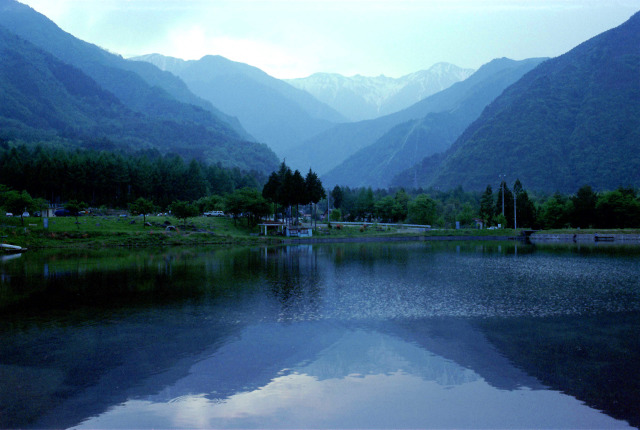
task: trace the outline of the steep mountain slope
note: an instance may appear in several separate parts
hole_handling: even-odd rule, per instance
[[[305,171],[310,167],[321,174],[327,173],[338,166],[349,157],[364,148],[375,143],[394,127],[407,122],[421,119],[431,113],[447,112],[464,107],[464,111],[474,116],[467,120],[472,121],[486,105],[496,97],[508,86],[519,79],[522,75],[540,63],[541,59],[533,59],[516,61],[504,58],[494,60],[484,65],[466,80],[459,82],[444,90],[426,98],[408,108],[390,115],[371,120],[339,125],[308,140],[304,144],[285,154],[289,165]],[[432,151],[427,143],[423,152],[414,153],[416,157],[421,157]],[[394,131],[391,136],[399,136]],[[415,158],[412,164],[421,158]],[[396,142],[401,142],[402,136]]]
[[[407,184],[411,177],[418,178],[418,184],[449,188],[461,185],[466,189],[482,189],[498,182],[497,174],[505,174],[512,180],[519,178],[526,187],[539,190],[574,192],[582,185],[589,184],[598,189],[610,189],[620,186],[640,186],[640,13],[636,13],[625,23],[585,42],[562,56],[546,61],[508,89],[484,110],[482,114],[460,137],[445,154],[434,159],[427,158],[416,168],[401,175],[393,182],[398,185]]]
[[[280,155],[284,150],[303,141],[308,138],[331,127],[338,122],[344,122],[345,118],[307,93],[269,75],[259,69],[242,63],[234,62],[220,56],[206,56],[199,60],[185,61],[156,54],[152,54],[131,59],[149,62],[180,77],[194,93],[199,95],[228,113],[237,117],[246,129],[259,140],[266,143]]]
[[[398,78],[391,78],[383,75],[376,77],[367,77],[358,75],[351,77],[347,77],[337,74],[317,73],[305,78],[301,78],[286,80],[292,85],[306,91],[333,108],[352,121],[358,121],[372,119],[402,110],[423,99],[469,77],[474,71],[470,69],[463,69],[449,63],[438,63],[430,68]]]
[[[117,149],[130,151],[154,149],[164,153],[173,152],[188,158],[192,157],[248,170],[254,169],[266,173],[276,168],[278,161],[275,155],[263,145],[230,138],[195,123],[155,118],[133,111],[80,70],[59,60],[50,54],[13,34],[0,26],[0,131],[0,139],[17,139],[27,142],[53,142],[62,145],[112,150]]]
[[[30,140],[29,136],[45,138],[56,138],[59,132],[64,132],[64,136],[59,137],[71,138],[77,130],[98,127],[100,122],[106,127],[112,119],[132,114],[115,96],[104,90],[94,81],[79,70],[61,62],[56,58],[0,27],[0,53],[2,60],[0,64],[0,120],[2,135]]]
[[[358,151],[338,166],[322,176],[322,182],[331,187],[337,185],[356,187],[386,188],[393,177],[422,157],[446,150],[464,130],[466,126],[473,118],[458,112],[441,112],[430,114],[419,120],[412,120],[395,126],[373,144]]]
[[[214,108],[210,103],[193,95],[182,81],[176,77],[149,64],[128,61],[117,55],[112,54],[96,46],[78,39],[62,30],[54,23],[29,7],[14,0],[0,0],[0,24],[24,39],[49,52],[59,59],[80,69],[131,109],[152,116],[169,119],[194,121],[230,137],[246,139],[251,139],[250,135],[244,131],[237,121]]]
[[[353,186],[371,186],[375,188],[383,188],[388,186],[391,179],[397,174],[426,156],[446,150],[473,120],[477,118],[485,107],[510,83],[514,81],[540,63],[541,59],[534,59],[517,62],[503,59],[494,61],[506,65],[511,63],[512,68],[500,68],[501,72],[481,80],[477,80],[475,86],[465,92],[466,96],[458,100],[457,105],[451,109],[440,112],[430,113],[421,119],[413,120],[395,126],[373,144],[361,149],[321,178],[330,185],[337,184]],[[485,66],[492,69],[495,63]]]

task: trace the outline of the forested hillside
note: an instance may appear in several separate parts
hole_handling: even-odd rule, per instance
[[[92,207],[104,205],[123,208],[140,197],[148,198],[163,209],[176,200],[193,201],[211,195],[222,195],[243,187],[259,188],[266,179],[266,175],[253,171],[249,173],[223,167],[219,164],[206,164],[195,160],[187,161],[176,155],[162,156],[156,151],[127,154],[109,151],[79,150],[64,150],[41,146],[30,148],[23,145],[11,148],[4,142],[0,141],[0,189],[5,186],[21,191],[25,190],[33,196],[43,198],[52,203],[59,203],[74,199],[85,202]]]
[[[449,188],[461,185],[466,189],[483,189],[488,184],[495,184],[500,173],[519,178],[533,189],[553,191],[574,192],[582,185],[589,184],[596,189],[614,189],[620,186],[639,186],[640,180],[640,12],[625,23],[593,38],[561,56],[543,63],[508,89],[485,110],[478,120],[473,123],[444,155],[426,159],[415,168],[405,172],[393,182],[397,185],[409,185],[414,177],[419,185]]]
[[[0,66],[0,137],[28,142],[46,141],[61,145],[100,149],[117,149],[130,151],[156,149],[164,153],[174,152],[185,157],[221,163],[226,166],[266,172],[273,170],[278,161],[274,154],[264,145],[245,141],[215,131],[196,122],[180,121],[150,116],[134,111],[80,70],[67,64],[0,27],[0,53],[3,59]]]

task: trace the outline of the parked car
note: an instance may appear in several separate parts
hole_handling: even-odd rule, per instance
[[[5,213],[5,216],[8,217],[12,217],[13,215],[13,213],[9,212]]]
[[[210,217],[213,216],[224,216],[224,212],[222,211],[209,211],[204,213],[204,216]]]
[[[23,212],[22,217],[30,217],[30,213],[28,212]]]

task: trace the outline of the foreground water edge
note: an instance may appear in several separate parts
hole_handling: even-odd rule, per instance
[[[1,427],[392,427],[605,427],[638,426],[640,342],[640,299],[637,250],[608,247],[534,247],[508,243],[342,244],[282,247],[82,251],[61,254],[53,252],[36,253],[0,263],[0,300],[4,317],[0,327]]]

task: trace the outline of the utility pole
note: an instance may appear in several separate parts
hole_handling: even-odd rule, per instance
[[[516,193],[514,190],[514,230],[517,230],[516,213]]]

